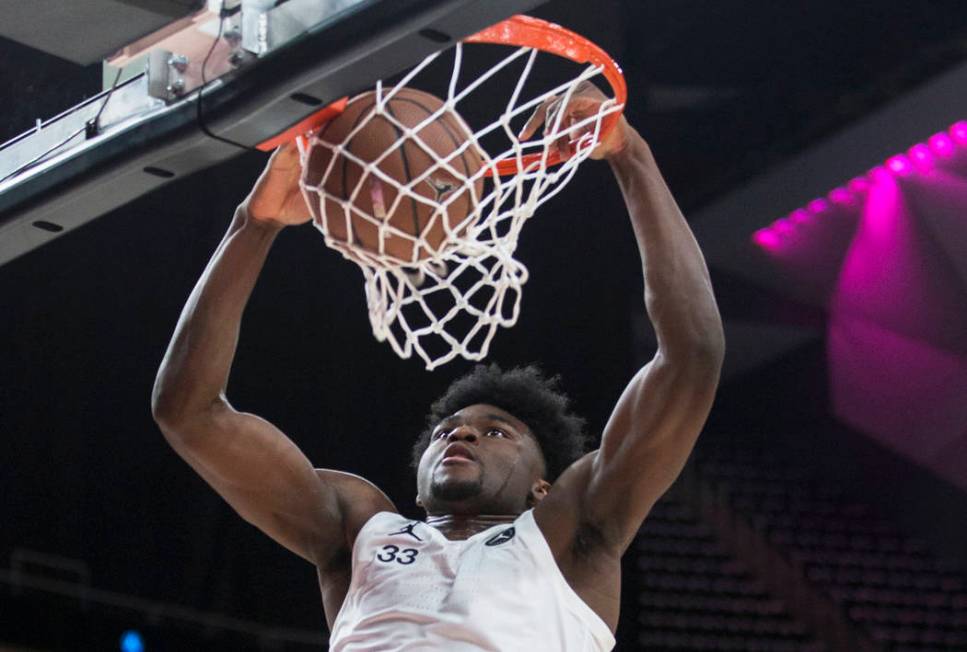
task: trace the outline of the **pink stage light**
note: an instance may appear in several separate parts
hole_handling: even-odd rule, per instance
[[[938,156],[945,157],[949,157],[953,155],[955,149],[953,141],[946,133],[938,133],[931,137],[928,142],[931,150]]]
[[[961,145],[967,145],[967,121],[960,121],[951,126],[949,133],[955,141]]]
[[[921,143],[914,146],[908,150],[908,156],[915,164],[922,165],[928,165],[932,162],[933,156],[929,147]]]
[[[843,187],[837,187],[829,193],[828,198],[833,204],[842,205],[850,205],[854,203],[854,196],[850,191]]]
[[[899,175],[904,176],[909,175],[912,171],[912,166],[909,160],[904,155],[896,155],[887,160],[886,167],[891,171]]]
[[[869,181],[863,177],[856,177],[849,182],[847,187],[852,193],[860,195],[865,194],[869,189]]]
[[[885,183],[892,180],[892,176],[887,168],[883,166],[876,166],[868,172],[867,176],[874,184],[879,183]]]
[[[861,225],[874,233],[882,235],[891,225],[902,202],[900,186],[896,177],[885,168],[879,167],[873,170],[874,183],[869,192],[862,208]],[[864,260],[872,264],[879,264],[883,261],[875,261],[871,258]]]
[[[755,243],[767,249],[776,249],[781,245],[782,241],[778,234],[771,228],[757,230],[752,237]]]
[[[788,218],[783,218],[776,221],[771,227],[778,236],[786,236],[792,234],[795,230],[792,222]]]
[[[825,212],[830,209],[829,202],[826,200],[821,198],[817,198],[807,204],[807,208],[808,212],[814,215],[818,215]]]
[[[936,158],[952,158],[959,146],[967,147],[967,119],[953,123],[946,132],[939,132],[930,137],[926,143],[917,143],[904,154],[898,154],[887,159],[884,164],[874,167],[864,175],[853,178],[843,187],[837,187],[827,194],[828,199],[820,198],[810,201],[805,208],[800,208],[772,224],[770,229],[761,229],[753,235],[753,241],[765,247],[774,247],[780,240],[796,231],[796,227],[810,222],[812,217],[824,213],[830,209],[832,204],[843,206],[852,206],[860,202],[870,202],[869,194],[872,187],[895,183],[894,176],[908,176],[917,171],[926,172],[934,165]]]

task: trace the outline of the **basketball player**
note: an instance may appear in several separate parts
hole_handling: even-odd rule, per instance
[[[158,374],[153,396],[153,413],[170,445],[246,520],[316,566],[333,651],[417,650],[592,651],[612,649],[619,614],[620,560],[651,508],[680,472],[707,417],[715,393],[724,352],[722,327],[703,257],[644,140],[623,119],[592,156],[609,162],[625,199],[642,258],[646,307],[657,334],[658,354],[635,375],[617,403],[596,451],[580,453],[580,421],[567,412],[565,399],[532,368],[505,373],[484,366],[455,384],[432,412],[433,426],[418,443],[417,502],[428,514],[425,522],[402,518],[386,494],[360,476],[316,468],[284,434],[260,417],[235,411],[224,396],[242,312],[274,238],[282,228],[311,219],[297,184],[301,169],[293,147],[275,152],[188,299]],[[588,84],[563,108],[560,100],[548,103],[531,118],[522,135],[527,138],[561,110],[566,121],[592,114],[604,96]],[[571,155],[568,144],[561,142],[562,155]]]

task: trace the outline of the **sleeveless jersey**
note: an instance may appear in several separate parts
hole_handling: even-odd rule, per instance
[[[376,513],[361,529],[354,544],[351,583],[344,602],[334,622],[329,644],[331,652],[414,652],[418,651],[475,652],[595,652],[612,650],[616,641],[606,623],[569,587],[529,509],[510,524],[498,524],[463,541],[450,541],[434,527],[387,512]]]

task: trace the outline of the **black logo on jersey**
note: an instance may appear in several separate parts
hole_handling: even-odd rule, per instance
[[[423,539],[414,533],[413,529],[421,523],[418,521],[414,521],[398,531],[390,533],[386,536],[405,534],[411,536],[418,541],[423,541]]]
[[[497,546],[506,543],[515,537],[515,527],[509,527],[490,538],[485,543],[486,546]]]

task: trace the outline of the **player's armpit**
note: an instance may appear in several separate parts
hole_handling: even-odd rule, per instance
[[[338,498],[343,519],[343,529],[347,546],[351,549],[360,530],[373,515],[380,512],[399,512],[388,496],[373,483],[355,474],[327,469],[315,469],[317,476],[324,485],[332,488]]]
[[[387,508],[385,504],[365,494],[361,504],[347,508],[355,494],[348,489],[363,482],[335,482],[331,476],[318,473],[298,447],[275,426],[257,416],[236,411],[223,400],[209,409],[186,420],[157,419],[166,438],[178,454],[246,520],[285,547],[313,563],[326,563],[323,557],[346,549],[351,543],[347,536],[367,506],[377,506],[373,513]]]
[[[722,353],[697,350],[679,359],[669,360],[660,354],[638,372],[623,392],[604,430],[601,447],[594,459],[581,505],[582,519],[594,525],[611,545],[622,551],[626,549],[654,504],[664,494],[681,472],[705,423],[713,402],[722,364]]]

